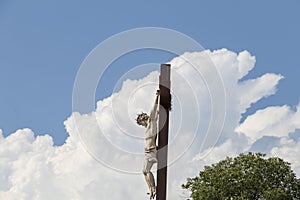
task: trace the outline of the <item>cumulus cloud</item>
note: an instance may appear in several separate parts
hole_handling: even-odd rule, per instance
[[[272,149],[270,153],[271,156],[274,156],[284,158],[287,162],[291,163],[292,169],[296,172],[299,177],[300,173],[300,161],[298,157],[299,157],[300,151],[300,140],[299,138],[295,140],[291,139],[287,137],[283,137],[280,141],[280,145],[277,146],[273,148]]]
[[[245,134],[249,139],[250,144],[264,136],[268,136],[281,137],[288,136],[288,134],[294,132],[295,130],[300,128],[300,104],[296,107],[296,111],[293,111],[291,107],[286,105],[280,106],[271,106],[261,110],[256,111],[253,115],[248,116],[243,123],[239,125],[236,129],[236,131]]]
[[[135,182],[136,176],[131,176],[124,174],[119,178],[117,172],[108,169],[97,162],[82,148],[79,141],[70,136],[64,145],[60,146],[53,146],[53,142],[51,137],[47,135],[43,136],[38,136],[35,140],[33,133],[28,129],[24,129],[12,134],[6,138],[1,140],[0,163],[1,168],[0,175],[1,179],[0,192],[0,199],[87,199],[105,199],[108,197],[115,199],[122,199],[123,195],[127,196],[131,193],[135,193]],[[128,183],[133,183],[133,185],[128,185]],[[135,194],[139,194],[138,190]]]
[[[69,136],[64,145],[54,147],[52,139],[49,135],[35,137],[31,130],[27,129],[19,130],[5,138],[0,133],[0,199],[130,199],[141,199],[146,198],[146,185],[141,171],[144,157],[143,153],[144,143],[143,135],[145,130],[135,124],[136,113],[143,111],[149,111],[154,102],[155,91],[158,86],[158,72],[154,71],[143,78],[138,80],[126,80],[120,90],[109,97],[98,102],[96,110],[88,114],[73,113],[64,123]],[[169,199],[181,199],[185,195],[179,186],[185,182],[186,178],[197,175],[204,165],[210,164],[218,161],[226,156],[233,156],[248,149],[252,143],[265,135],[282,137],[299,127],[299,113],[285,106],[266,108],[247,118],[243,123],[239,124],[242,115],[251,105],[259,100],[275,93],[277,84],[284,77],[276,74],[266,74],[252,80],[244,80],[245,76],[252,70],[255,64],[255,58],[246,51],[237,53],[224,49],[213,51],[206,50],[199,52],[186,53],[171,60],[172,70],[172,108],[170,124],[169,161],[169,176],[168,195]],[[288,146],[282,144],[276,149],[271,149],[274,154],[291,151]],[[285,121],[280,128],[278,120]],[[267,118],[268,113],[273,113],[271,118]],[[276,110],[279,115],[273,115]],[[292,144],[297,146],[298,142]]]

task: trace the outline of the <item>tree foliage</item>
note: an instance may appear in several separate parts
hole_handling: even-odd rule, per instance
[[[199,172],[199,176],[192,178],[188,178],[186,183],[182,185],[183,188],[191,191],[191,198],[195,200],[234,199],[240,200],[245,199],[249,199],[253,200],[260,199],[284,200],[295,199],[300,199],[300,181],[296,177],[295,173],[291,170],[290,163],[286,162],[282,159],[277,157],[273,157],[266,159],[264,154],[258,153],[250,153],[246,154],[241,154],[237,157],[233,158],[228,157],[224,160],[210,166],[205,166],[204,170]]]

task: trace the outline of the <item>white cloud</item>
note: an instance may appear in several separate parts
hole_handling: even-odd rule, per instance
[[[65,144],[61,146],[53,146],[52,138],[47,135],[35,138],[31,130],[27,129],[20,130],[4,138],[0,135],[0,199],[134,199],[145,199],[147,190],[141,170],[143,163],[144,129],[135,124],[136,113],[143,111],[149,111],[153,103],[158,80],[158,72],[152,72],[143,79],[125,81],[120,91],[97,103],[97,109],[89,114],[73,113],[65,122],[66,129],[70,135]],[[299,121],[299,112],[294,113],[285,107],[278,107],[278,116],[286,119],[285,128],[280,129],[275,127],[277,118],[273,117],[265,120],[269,108],[264,111],[259,111],[254,115],[248,117],[241,126],[239,123],[241,116],[252,103],[275,93],[277,85],[282,76],[274,74],[266,74],[253,80],[242,80],[254,66],[255,58],[246,51],[237,54],[226,49],[222,49],[211,52],[207,50],[202,52],[186,53],[169,61],[172,65],[172,84],[173,108],[171,113],[169,157],[170,164],[169,171],[169,199],[182,199],[183,192],[179,187],[188,177],[197,175],[204,165],[213,163],[227,156],[233,156],[245,150],[245,146],[248,142],[246,136],[253,141],[269,133],[265,130],[285,130],[282,136],[295,129]],[[223,125],[210,121],[213,109],[221,110],[225,102],[226,115],[221,134],[215,132],[216,128],[209,126]],[[214,65],[218,71],[224,84],[224,91],[217,83],[217,74],[212,72]],[[222,94],[225,90],[226,102],[222,100]],[[240,134],[234,132],[236,126]],[[261,125],[254,120],[261,120]],[[288,118],[293,125],[290,125]]]
[[[288,137],[283,137],[280,142],[280,146],[276,147],[275,147],[271,150],[270,155],[273,156],[284,158],[284,160],[290,163],[293,170],[297,174],[298,178],[300,174],[300,162],[299,158],[300,150],[300,140],[299,138],[296,140],[289,139]]]
[[[205,165],[210,165],[215,163],[227,157],[233,157],[244,151],[244,148],[247,144],[247,140],[245,137],[241,136],[236,136],[236,138],[231,138],[226,140],[225,142],[218,146],[209,148],[195,156],[192,161],[201,161],[205,163]]]
[[[143,186],[141,178],[135,175],[124,174],[110,170],[97,162],[83,149],[78,140],[70,136],[64,145],[60,146],[53,146],[52,138],[47,135],[38,137],[34,140],[33,133],[28,129],[24,129],[12,134],[5,139],[1,139],[0,164],[1,168],[0,175],[1,179],[0,192],[0,199],[23,199],[25,200],[38,199],[105,199],[108,197],[115,199],[121,199],[125,196],[129,196],[134,193],[141,196],[142,192],[146,190]],[[138,188],[142,189],[135,191]]]
[[[243,82],[239,85],[240,93],[241,93],[240,104],[241,109],[249,108],[251,104],[256,102],[262,98],[263,97],[267,97],[276,93],[276,89],[273,85],[277,85],[279,81],[283,78],[283,76],[274,74],[266,74],[256,79],[247,80]]]
[[[264,136],[270,136],[281,137],[288,136],[288,134],[294,132],[295,130],[300,128],[300,103],[297,107],[296,111],[293,111],[290,107],[286,105],[280,106],[276,106],[268,107],[264,109],[256,111],[253,115],[248,116],[242,124],[236,128],[236,131],[244,134],[250,138],[250,145],[258,139]]]

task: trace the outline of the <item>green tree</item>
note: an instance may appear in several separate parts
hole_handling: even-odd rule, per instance
[[[186,183],[182,185],[183,188],[191,191],[191,198],[194,200],[223,200],[230,199],[238,200],[247,199],[254,200],[258,199],[275,200],[279,200],[300,199],[300,181],[296,177],[295,173],[292,170],[289,163],[278,157],[265,158],[265,155],[260,153],[249,153],[247,154],[241,154],[237,157],[233,158],[228,157],[224,160],[210,166],[205,166],[204,170],[199,172],[199,176],[192,178],[188,178]]]

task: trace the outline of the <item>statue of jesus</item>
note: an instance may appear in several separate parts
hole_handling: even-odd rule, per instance
[[[144,176],[150,192],[148,194],[150,195],[150,199],[154,199],[154,198],[156,194],[156,189],[154,177],[151,171],[153,164],[158,162],[157,157],[157,147],[156,143],[157,135],[157,131],[158,109],[158,103],[160,92],[161,91],[157,90],[155,102],[153,107],[149,116],[145,113],[138,114],[138,116],[136,120],[138,124],[145,127],[146,128],[145,137],[146,144],[145,149],[145,159],[144,163],[143,172]]]

